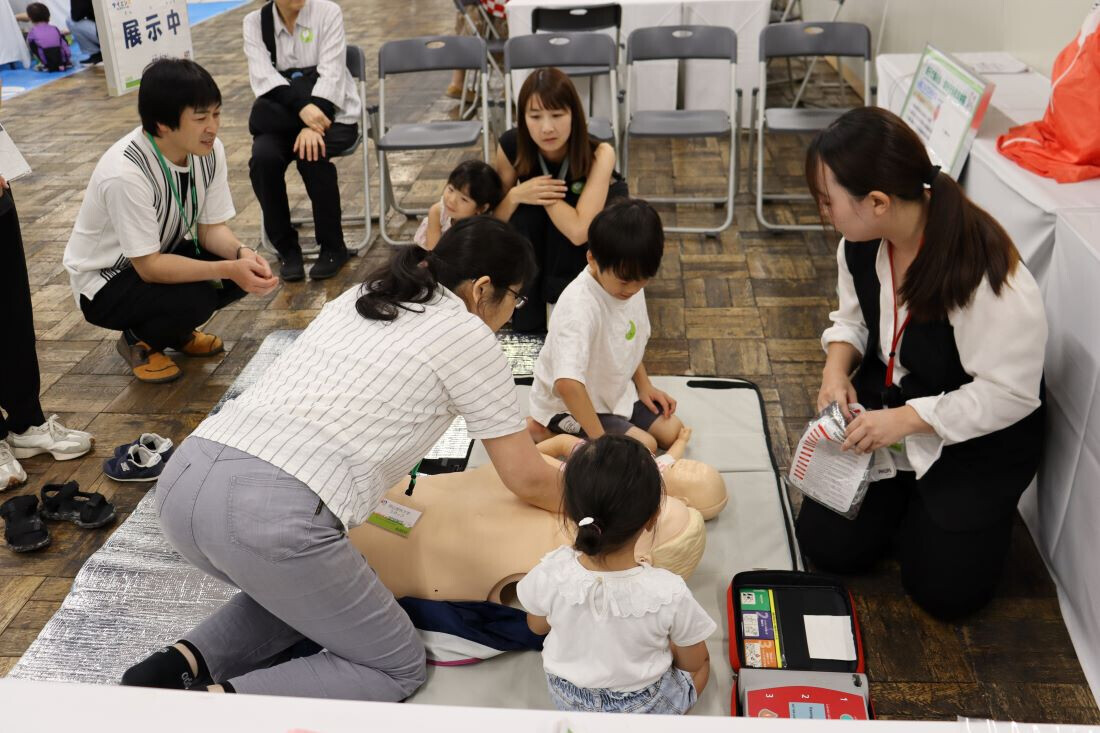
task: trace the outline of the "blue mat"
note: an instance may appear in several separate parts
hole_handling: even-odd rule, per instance
[[[84,67],[77,66],[69,71],[58,72],[35,71],[24,68],[22,64],[16,63],[0,68],[0,81],[3,87],[3,99],[7,99],[82,71]],[[217,2],[202,2],[188,3],[188,13],[191,26],[193,27],[218,15],[246,4],[250,0],[224,0]],[[74,42],[72,46],[72,56],[75,61],[89,55]]]

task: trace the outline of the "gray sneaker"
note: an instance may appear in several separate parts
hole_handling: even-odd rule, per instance
[[[12,452],[15,458],[28,458],[44,453],[50,453],[55,460],[61,461],[75,459],[89,452],[95,443],[91,433],[67,428],[60,423],[57,415],[51,415],[43,425],[33,426],[21,434],[10,433],[7,439],[11,446]]]
[[[27,478],[27,475],[13,454],[11,449],[6,440],[0,439],[0,492],[15,487],[25,482]]]

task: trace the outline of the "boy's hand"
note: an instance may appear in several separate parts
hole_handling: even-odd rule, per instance
[[[676,400],[650,383],[638,389],[638,398],[650,411],[663,417],[668,418],[674,414],[676,407]]]

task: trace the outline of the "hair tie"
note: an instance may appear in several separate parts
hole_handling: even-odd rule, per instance
[[[931,187],[934,183],[936,178],[941,171],[941,167],[937,165],[933,165],[930,169],[928,173],[923,182],[926,186]]]
[[[591,525],[598,534],[602,532],[601,528],[594,518],[587,515],[578,522],[578,528],[587,526]]]

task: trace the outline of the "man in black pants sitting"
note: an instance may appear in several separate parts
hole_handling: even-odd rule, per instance
[[[218,134],[222,95],[207,71],[190,60],[162,58],[151,63],[144,71],[137,104],[142,124],[113,145],[100,159],[92,175],[63,258],[77,302],[89,323],[122,332],[116,347],[140,381],[165,382],[178,378],[181,369],[162,352],[170,347],[187,356],[209,356],[225,350],[219,337],[196,330],[218,310],[248,293],[267,294],[279,284],[265,259],[239,241],[225,222],[235,215],[228,185],[226,155]]]
[[[289,163],[294,159],[311,201],[320,254],[309,275],[313,280],[333,277],[349,258],[343,235],[337,171],[330,158],[349,149],[357,139],[361,105],[354,80],[346,65],[346,46],[341,7],[329,0],[273,0],[244,18],[244,46],[252,89],[257,98],[248,125],[254,138],[250,168],[251,183],[262,209],[264,229],[279,254],[282,278],[287,281],[301,280],[305,276],[297,230],[292,227],[284,175]]]

